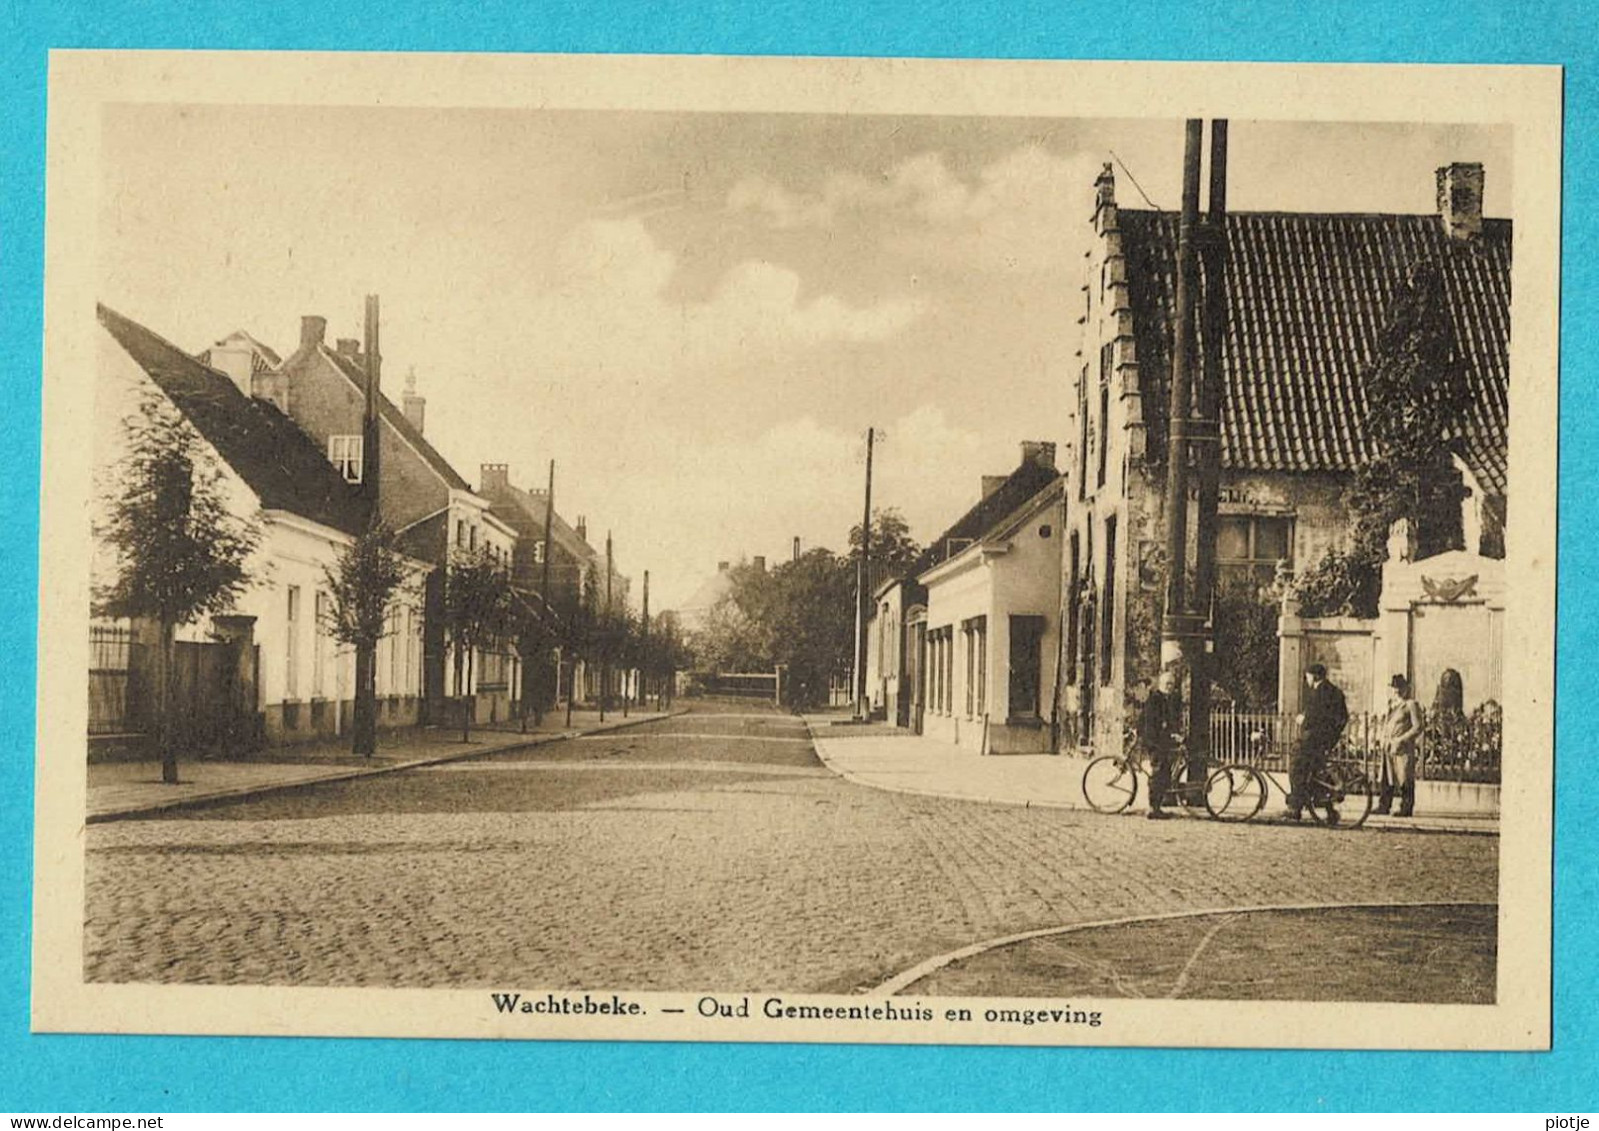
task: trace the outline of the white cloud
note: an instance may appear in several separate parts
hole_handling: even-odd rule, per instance
[[[851,173],[831,173],[814,195],[797,192],[763,177],[750,177],[735,184],[726,203],[731,213],[753,213],[777,228],[826,228],[847,217],[890,216],[913,222],[911,227],[892,231],[888,242],[898,250],[982,270],[1035,270],[1075,266],[1087,235],[1096,163],[1091,157],[1058,157],[1039,146],[1024,146],[989,164],[968,180],[951,171],[941,153],[929,152],[907,159],[876,180]]]
[[[639,219],[585,221],[568,236],[557,256],[557,275],[516,310],[516,337],[524,339],[541,365],[584,371],[589,377],[605,372],[660,378],[665,370],[699,371],[748,357],[770,357],[773,353],[833,342],[881,341],[902,332],[921,316],[925,305],[918,299],[897,296],[859,307],[830,294],[805,297],[802,278],[793,270],[772,262],[749,260],[731,267],[705,301],[675,301],[667,293],[677,267],[677,256],[659,245]]]

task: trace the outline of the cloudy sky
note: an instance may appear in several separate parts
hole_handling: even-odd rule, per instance
[[[866,427],[881,429],[874,502],[899,508],[921,540],[931,538],[976,500],[980,476],[1013,468],[1022,439],[1061,439],[1094,174],[1115,154],[1120,202],[1159,208],[1178,206],[1183,126],[1173,121],[128,105],[104,117],[100,299],[195,353],[240,327],[288,354],[304,313],[328,317],[330,337],[360,337],[364,294],[382,296],[385,387],[394,397],[410,369],[428,400],[427,434],[473,483],[480,462],[509,462],[516,483],[536,487],[557,461],[557,506],[569,520],[586,514],[594,543],[613,530],[623,572],[651,571],[654,608],[684,601],[720,559],[787,555],[792,537],[838,549],[859,513]],[[1236,209],[1432,212],[1434,168],[1459,159],[1487,165],[1487,213],[1509,216],[1511,138],[1504,128],[1232,123],[1229,203]]]

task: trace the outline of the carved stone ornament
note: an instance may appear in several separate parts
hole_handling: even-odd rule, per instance
[[[1478,575],[1472,575],[1463,579],[1447,578],[1439,581],[1423,576],[1421,580],[1422,587],[1428,598],[1445,603],[1452,603],[1475,595]]]

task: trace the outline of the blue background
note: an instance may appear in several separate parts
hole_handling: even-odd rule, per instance
[[[0,801],[3,807],[0,964],[0,1108],[21,1111],[680,1109],[880,1109],[1599,1110],[1599,963],[1596,958],[1593,712],[1576,686],[1583,663],[1569,661],[1599,619],[1587,586],[1599,556],[1593,353],[1579,348],[1595,312],[1599,4],[1543,4],[1530,9],[1496,0],[1105,4],[929,0],[860,6],[852,0],[681,5],[663,15],[656,0],[566,0],[525,7],[502,0],[402,0],[347,6],[308,2],[234,4],[218,0],[116,0],[27,8],[18,0],[0,6],[0,159],[0,381],[4,381],[0,507],[12,529],[0,549]],[[1559,692],[1554,1051],[1546,1054],[1428,1054],[365,1041],[35,1036],[28,1029],[38,499],[46,53],[52,47],[605,52],[1564,64],[1566,72],[1561,420]]]

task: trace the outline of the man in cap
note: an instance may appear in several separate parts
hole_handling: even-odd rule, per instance
[[[1322,771],[1348,720],[1347,706],[1342,692],[1328,680],[1325,665],[1314,663],[1307,667],[1305,675],[1307,687],[1302,704],[1301,733],[1298,747],[1290,763],[1290,787],[1285,818],[1297,821],[1308,803],[1312,784]]]

